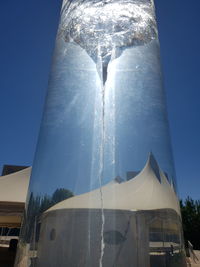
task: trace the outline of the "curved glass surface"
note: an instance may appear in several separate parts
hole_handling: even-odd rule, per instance
[[[159,45],[153,4],[152,0],[67,0],[63,3],[47,97],[32,173],[19,247],[15,266],[60,267],[64,266],[79,267],[131,267],[181,267],[185,266],[179,204],[176,192],[175,174],[174,170],[160,63]]]

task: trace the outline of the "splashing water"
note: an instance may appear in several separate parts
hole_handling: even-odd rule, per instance
[[[66,42],[74,42],[83,48],[93,60],[96,64],[98,72],[103,79],[103,84],[105,84],[107,77],[107,68],[112,56],[113,47],[115,47],[115,54],[116,58],[120,56],[124,49],[129,48],[127,47],[142,45],[152,40],[157,38],[157,30],[154,11],[151,0],[72,0],[66,0],[63,5],[61,22],[59,34],[64,38]],[[99,58],[101,58],[101,62],[99,62]]]

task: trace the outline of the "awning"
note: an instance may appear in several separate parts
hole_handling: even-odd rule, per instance
[[[31,168],[31,167],[18,171],[18,172],[3,176],[0,177],[0,227],[20,227],[24,209],[27,193],[30,178]]]

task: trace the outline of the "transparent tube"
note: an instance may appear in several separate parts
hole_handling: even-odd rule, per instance
[[[25,214],[15,266],[60,267],[68,266],[73,267],[81,266],[92,267],[144,267],[185,266],[180,211],[176,188],[175,173],[173,163],[159,55],[159,47],[153,2],[149,0],[67,0],[63,3],[47,97],[32,173]]]

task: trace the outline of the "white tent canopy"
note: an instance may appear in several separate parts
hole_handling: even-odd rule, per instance
[[[72,197],[57,204],[52,207],[46,211],[46,213],[54,210],[63,209],[83,209],[87,208],[94,209],[101,209],[101,198],[103,198],[103,208],[106,209],[137,210],[174,209],[180,215],[179,201],[174,190],[173,185],[169,183],[163,171],[158,167],[158,170],[161,180],[159,181],[154,170],[153,169],[151,161],[153,156],[150,155],[144,168],[138,175],[128,181],[121,183],[114,181],[102,187],[101,190],[97,189],[88,193]]]
[[[19,171],[8,175],[2,176],[0,176],[0,227],[20,227],[25,204],[28,187],[30,178],[31,168],[31,167]]]

